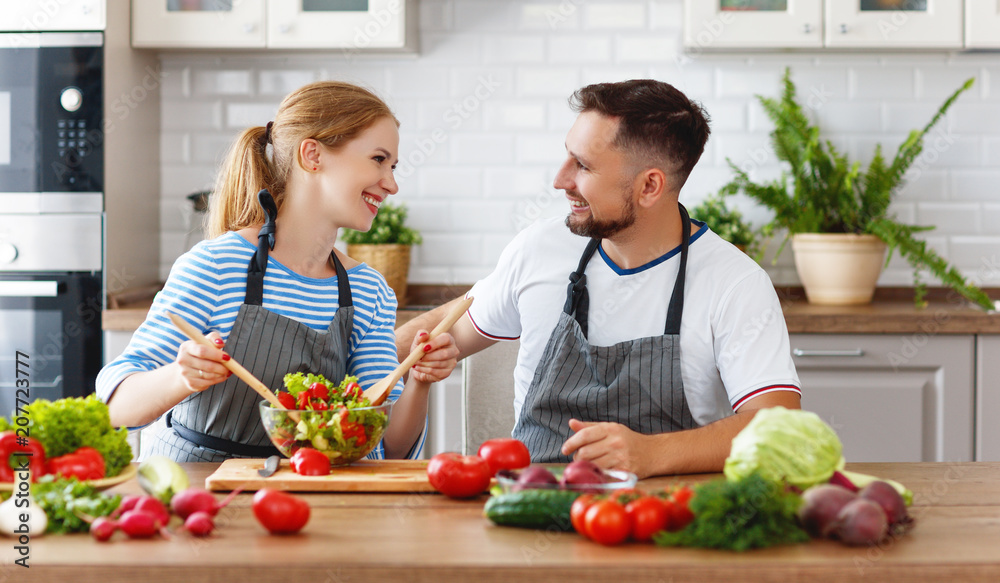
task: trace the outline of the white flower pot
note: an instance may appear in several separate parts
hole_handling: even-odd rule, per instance
[[[885,261],[886,245],[882,240],[873,235],[826,233],[793,234],[791,242],[797,271],[810,303],[826,305],[845,305],[870,303]]]

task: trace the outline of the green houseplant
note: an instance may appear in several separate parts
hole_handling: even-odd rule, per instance
[[[752,257],[756,257],[758,252],[757,235],[739,210],[728,206],[723,195],[719,193],[709,195],[690,210],[690,217],[706,223],[708,228],[725,240],[736,246]]]
[[[407,211],[404,205],[395,205],[384,201],[373,220],[371,228],[367,231],[344,229],[341,234],[341,238],[347,245],[347,254],[356,260],[365,262],[384,276],[397,297],[398,306],[403,307],[406,302],[407,285],[411,247],[422,242],[422,238],[418,231],[406,225]]]
[[[726,196],[741,192],[774,212],[774,219],[761,230],[769,237],[778,229],[787,229],[787,234],[778,250],[779,255],[788,240],[798,234],[815,233],[840,233],[875,236],[889,248],[887,261],[896,250],[914,267],[915,299],[922,306],[926,285],[920,278],[921,271],[926,270],[967,299],[988,310],[994,309],[994,302],[914,234],[934,228],[902,224],[887,209],[904,180],[904,175],[923,150],[923,139],[961,94],[972,86],[974,79],[969,79],[944,102],[926,126],[911,132],[890,161],[883,156],[881,145],[877,146],[867,169],[863,173],[859,161],[852,162],[830,142],[820,139],[820,129],[812,123],[797,100],[790,70],[786,69],[783,79],[783,91],[779,99],[756,96],[775,126],[770,135],[775,153],[789,167],[778,180],[762,183],[753,182],[747,172],[729,160],[729,164],[736,177],[721,189]]]

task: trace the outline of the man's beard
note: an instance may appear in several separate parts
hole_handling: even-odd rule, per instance
[[[573,220],[574,216],[571,212],[567,217],[565,223],[571,232],[582,237],[602,239],[608,239],[630,227],[635,223],[637,217],[636,206],[633,200],[624,197],[621,216],[617,219],[600,221],[594,219],[592,213],[587,219]]]

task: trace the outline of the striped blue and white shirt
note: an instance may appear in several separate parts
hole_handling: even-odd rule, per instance
[[[134,373],[153,370],[174,361],[181,343],[188,339],[169,322],[168,310],[179,315],[206,334],[216,330],[226,341],[232,329],[246,293],[247,267],[256,247],[236,233],[230,232],[214,239],[200,242],[176,261],[162,290],[156,296],[144,322],[136,331],[124,352],[101,370],[96,383],[97,395],[107,403],[123,379]],[[394,293],[380,274],[365,263],[348,270],[355,312],[347,365],[348,374],[357,376],[361,385],[367,387],[387,376],[398,365],[394,331],[397,302]],[[262,307],[322,332],[327,330],[339,306],[337,298],[337,277],[318,279],[301,276],[270,257],[263,283]],[[412,459],[420,455],[426,434],[425,430],[409,454]],[[401,395],[403,384],[400,380],[387,399],[393,402]],[[385,457],[382,443],[368,457],[375,460]]]

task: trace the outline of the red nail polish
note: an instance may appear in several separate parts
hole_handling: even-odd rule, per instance
[[[212,341],[216,344],[216,345],[221,347],[224,343],[222,339],[221,338],[217,338]]]
[[[222,357],[223,362],[224,361],[229,361],[231,358],[229,354],[224,353]]]
[[[431,345],[427,344],[425,346],[424,344],[423,350],[424,352],[428,352],[432,349]]]
[[[426,332],[423,332],[419,334],[419,338],[422,339],[426,338],[430,335]]]

